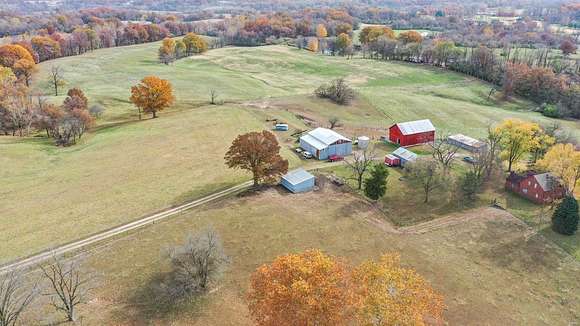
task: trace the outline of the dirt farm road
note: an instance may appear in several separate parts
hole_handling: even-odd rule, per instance
[[[83,239],[50,249],[41,252],[0,266],[0,275],[16,270],[24,269],[41,263],[55,256],[60,256],[106,240],[126,232],[137,229],[156,222],[176,215],[182,212],[207,203],[216,200],[223,198],[248,188],[252,185],[252,181],[248,181],[217,192],[173,208],[168,209],[158,213],[150,215],[135,221],[115,227],[106,231],[98,233]]]

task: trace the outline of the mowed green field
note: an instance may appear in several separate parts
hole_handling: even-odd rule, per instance
[[[223,156],[232,140],[240,133],[272,127],[265,118],[279,117],[288,120],[295,129],[307,129],[306,125],[296,114],[310,115],[317,124],[324,125],[329,117],[338,116],[344,123],[343,133],[353,137],[355,128],[374,128],[382,131],[395,121],[430,118],[440,130],[479,136],[484,134],[487,124],[509,117],[536,120],[547,124],[551,120],[527,111],[532,107],[525,101],[502,103],[486,99],[490,86],[461,75],[430,68],[396,63],[322,56],[283,46],[216,49],[197,57],[184,59],[167,66],[156,62],[157,44],[98,50],[88,54],[42,63],[33,86],[49,93],[45,78],[52,65],[62,65],[69,87],[80,87],[85,91],[91,103],[102,103],[107,110],[96,129],[85,136],[78,145],[68,148],[58,148],[42,137],[20,138],[0,137],[0,176],[3,186],[0,192],[0,238],[7,239],[0,248],[0,263],[71,241],[248,179],[247,173],[225,169]],[[175,106],[154,120],[137,121],[137,111],[128,102],[131,86],[147,75],[155,75],[171,80],[177,100]],[[359,97],[351,107],[340,107],[312,97],[312,91],[322,83],[343,76],[358,90]],[[290,133],[283,133],[281,139],[285,144],[283,153],[295,167],[302,162],[287,149],[291,144]],[[217,91],[224,105],[207,105],[211,89]],[[561,122],[578,137],[580,132],[579,122]],[[61,103],[63,96],[49,100]]]

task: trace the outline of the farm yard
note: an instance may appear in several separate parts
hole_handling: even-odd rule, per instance
[[[279,134],[284,144],[283,155],[291,160],[291,167],[304,164],[288,150],[293,146],[292,131],[326,125],[329,118],[336,116],[341,122],[340,132],[350,136],[368,134],[376,139],[394,121],[428,118],[443,132],[462,132],[475,137],[483,136],[488,124],[510,117],[549,123],[553,120],[531,112],[532,104],[524,101],[500,102],[487,98],[489,86],[476,80],[442,70],[405,64],[321,56],[283,46],[271,46],[252,48],[224,48],[210,51],[204,55],[180,60],[168,66],[158,64],[155,58],[157,43],[99,50],[84,55],[59,59],[41,64],[32,86],[47,91],[46,78],[52,64],[64,66],[67,87],[82,86],[90,102],[104,104],[106,111],[94,132],[86,135],[78,146],[58,149],[45,138],[0,138],[0,164],[13,167],[1,172],[6,189],[0,199],[2,228],[0,235],[9,242],[0,249],[0,262],[5,262],[133,220],[141,216],[246,180],[249,176],[225,169],[222,158],[228,145],[236,135],[245,131],[271,128],[266,119],[279,118],[289,122],[291,131]],[[177,100],[175,105],[158,119],[138,122],[136,111],[128,101],[130,86],[149,73],[166,78],[173,84]],[[336,77],[345,77],[361,96],[347,108],[313,97],[311,92],[321,84]],[[562,125],[578,139],[580,135],[580,122],[562,121]],[[223,105],[208,105],[210,90],[216,90]],[[62,98],[49,97],[50,101],[61,102]]]
[[[403,264],[417,269],[446,299],[445,319],[452,325],[485,324],[567,325],[580,318],[580,293],[575,290],[579,281],[578,264],[560,249],[505,212],[490,208],[475,209],[443,219],[439,226],[430,224],[397,230],[387,222],[382,214],[359,197],[327,183],[321,190],[305,194],[293,195],[279,187],[224,200],[183,214],[171,220],[155,225],[86,252],[85,264],[103,274],[89,304],[80,307],[84,325],[115,324],[228,325],[251,325],[245,300],[251,272],[260,265],[283,253],[318,247],[330,254],[344,256],[354,264],[385,252],[401,251]],[[170,307],[159,305],[154,291],[156,283],[169,268],[166,249],[184,241],[188,235],[210,225],[219,233],[230,261],[219,287],[203,298],[189,304]],[[47,325],[59,318],[50,311],[39,310],[28,318],[39,318]]]

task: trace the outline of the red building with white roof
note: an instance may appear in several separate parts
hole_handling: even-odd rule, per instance
[[[535,172],[529,172],[523,175],[511,172],[506,181],[506,189],[510,190],[538,204],[549,203],[557,199],[563,198],[565,195],[565,189],[557,178],[549,173],[536,174]]]
[[[399,123],[392,125],[389,129],[389,138],[390,142],[403,146],[409,146],[433,142],[435,139],[435,128],[429,119],[422,120]]]

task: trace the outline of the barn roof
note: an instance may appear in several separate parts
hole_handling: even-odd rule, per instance
[[[282,178],[288,182],[293,185],[296,185],[301,183],[314,177],[315,176],[311,174],[305,170],[301,168],[297,169],[289,172],[285,175]]]
[[[461,134],[456,134],[448,137],[448,139],[450,139],[458,142],[475,148],[479,148],[485,146],[485,143],[481,141],[465,135]]]
[[[324,128],[316,128],[300,138],[307,142],[311,145],[317,149],[321,150],[338,141],[338,140],[351,141],[351,140],[343,136],[332,130]]]
[[[398,157],[404,160],[409,161],[413,161],[417,158],[417,154],[414,153],[402,147],[399,147],[392,153],[393,155]]]
[[[395,124],[399,129],[403,135],[408,135],[426,132],[435,131],[435,128],[429,119],[421,120],[399,123]]]

